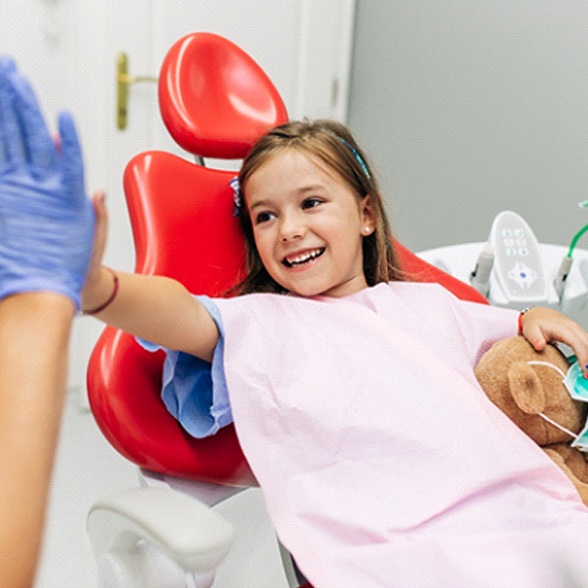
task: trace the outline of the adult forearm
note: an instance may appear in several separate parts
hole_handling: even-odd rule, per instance
[[[0,552],[3,587],[32,586],[41,541],[49,487],[66,385],[69,337],[75,309],[71,300],[63,295],[42,292],[12,296],[0,302],[0,449],[0,476],[3,482],[0,486]]]

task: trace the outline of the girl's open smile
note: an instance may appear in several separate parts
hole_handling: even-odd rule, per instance
[[[321,248],[317,248],[289,255],[284,258],[282,262],[285,266],[290,268],[294,268],[307,265],[314,260],[318,258],[325,252],[325,247]]]

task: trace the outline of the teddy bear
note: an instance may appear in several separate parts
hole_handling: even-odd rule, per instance
[[[515,336],[497,342],[482,356],[475,369],[475,375],[488,398],[497,406],[522,430],[546,452],[573,482],[584,504],[588,505],[588,455],[569,445],[573,440],[570,434],[549,423],[542,414],[576,435],[581,431],[585,424],[588,407],[585,403],[573,400],[564,385],[561,373],[549,366],[528,364],[529,361],[541,361],[556,366],[565,374],[569,367],[566,357],[552,344],[539,353],[523,336]]]

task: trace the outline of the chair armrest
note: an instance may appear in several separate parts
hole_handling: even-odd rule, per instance
[[[88,516],[87,527],[94,552],[100,567],[105,563],[110,567],[115,567],[117,577],[137,575],[137,567],[150,567],[143,562],[137,564],[138,554],[144,557],[144,549],[138,549],[137,545],[147,543],[176,563],[183,573],[213,575],[216,567],[227,554],[234,536],[233,528],[223,517],[197,500],[170,489],[156,488],[139,488],[125,491],[98,501],[93,505]],[[115,572],[107,571],[109,576]]]

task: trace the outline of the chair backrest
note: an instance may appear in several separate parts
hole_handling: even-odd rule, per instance
[[[286,108],[278,92],[266,74],[248,54],[227,39],[211,33],[195,33],[184,37],[174,44],[164,59],[159,78],[159,104],[163,120],[170,134],[179,145],[191,153],[206,157],[225,159],[242,159],[253,143],[270,128],[288,120]]]
[[[136,248],[136,272],[148,274],[165,275],[178,279],[193,292],[220,296],[240,278],[244,264],[244,243],[233,212],[232,193],[228,183],[235,173],[207,169],[167,153],[153,152],[141,154],[132,159],[125,170],[124,183]],[[128,334],[107,326],[91,355],[88,372],[88,389],[91,408],[102,431],[116,449],[140,467],[167,474],[225,483],[250,483],[253,479],[242,456],[232,427],[225,428],[213,437],[197,442],[189,436],[167,412],[161,401],[162,353],[153,354],[146,351]]]
[[[233,197],[229,182],[235,173],[205,168],[168,153],[146,152],[132,159],[125,170],[124,185],[136,249],[136,269],[138,273],[164,275],[178,279],[192,292],[213,296],[222,295],[244,275],[244,240],[233,212]],[[190,437],[167,411],[161,400],[162,353],[148,353],[129,335],[107,326],[91,355],[88,371],[88,389],[91,407],[98,424],[110,443],[127,458],[141,467],[157,472],[204,481],[232,484],[249,484],[254,482],[232,426],[224,428],[213,437],[201,440]],[[279,96],[265,75],[259,76],[259,67],[233,44],[215,35],[197,33],[178,41],[165,59],[161,77],[166,88],[160,89],[163,115],[172,135],[192,152],[205,156],[242,157],[245,143],[251,144],[262,132],[286,120],[286,111]],[[476,290],[421,260],[397,243],[403,269],[417,281],[438,281],[461,298],[484,301]],[[247,129],[249,115],[256,108],[244,108],[240,120],[238,107],[231,112],[232,124],[223,126],[222,141],[202,138],[212,134],[224,115],[208,108],[200,100],[234,104],[252,95],[257,96],[258,104],[274,104],[260,109],[274,114],[261,121],[256,115]],[[207,46],[212,55],[222,54],[221,67],[216,59],[193,64],[187,56],[208,55]],[[209,96],[199,85],[209,83],[219,92],[233,93],[231,101],[215,93]],[[222,71],[223,84],[217,83],[210,70]],[[192,90],[186,79],[197,80],[198,91]],[[193,110],[187,107],[186,95],[195,101]],[[231,76],[230,63],[237,63],[237,71]],[[230,129],[237,129],[233,143],[229,134]],[[175,107],[182,112],[176,116],[171,114]],[[198,139],[186,137],[202,132]]]

